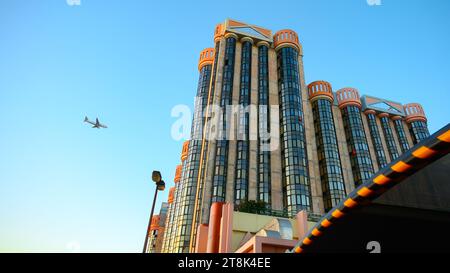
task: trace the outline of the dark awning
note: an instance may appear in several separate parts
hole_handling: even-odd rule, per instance
[[[415,146],[403,155],[375,174],[372,179],[357,188],[318,222],[296,246],[292,251],[296,253],[345,252],[371,252],[367,249],[381,248],[381,252],[428,252],[447,251],[450,238],[450,124]]]

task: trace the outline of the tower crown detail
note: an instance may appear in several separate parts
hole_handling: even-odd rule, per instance
[[[223,24],[222,23],[217,25],[216,26],[214,33],[214,42],[218,42],[216,41],[221,38],[224,34],[225,32],[225,28]]]
[[[425,113],[422,106],[420,104],[416,103],[411,103],[403,106],[406,114],[406,122],[411,123],[409,122],[418,121],[422,121],[426,122],[427,120]]]
[[[183,143],[183,144],[181,156],[181,161],[185,161],[187,159],[188,155],[189,144],[189,140],[188,140]]]
[[[332,87],[330,83],[325,81],[314,81],[308,85],[308,91],[309,99],[312,101],[319,99],[325,99],[329,100],[333,103],[334,98],[332,90]]]
[[[203,66],[208,65],[212,65],[212,64],[214,60],[214,48],[207,48],[203,50],[202,50],[200,54],[198,65],[198,70],[200,71]]]
[[[288,29],[277,31],[273,37],[274,48],[277,49],[286,46],[291,46],[296,48],[301,51],[301,48],[298,37],[297,33],[295,31]]]
[[[358,89],[352,88],[346,87],[348,88],[343,88],[337,91],[336,92],[336,98],[338,102],[339,108],[342,108],[348,106],[356,106],[361,109],[361,102]]]
[[[177,165],[175,173],[174,182],[176,183],[180,182],[181,178],[182,169],[182,165]]]

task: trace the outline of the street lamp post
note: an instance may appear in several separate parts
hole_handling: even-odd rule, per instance
[[[151,212],[148,225],[145,239],[143,249],[143,253],[147,253],[146,252],[148,241],[149,234],[154,211],[155,203],[156,203],[157,195],[158,191],[163,191],[165,188],[165,183],[162,179],[161,174],[159,171],[153,171],[152,174],[152,180],[155,182],[156,186]]]

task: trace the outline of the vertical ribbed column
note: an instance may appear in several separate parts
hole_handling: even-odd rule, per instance
[[[399,142],[402,153],[404,153],[410,149],[408,141],[403,125],[402,117],[398,116],[397,116],[392,117],[392,118],[394,125],[395,130],[397,135],[398,142]]]
[[[417,103],[412,103],[404,105],[404,109],[406,114],[406,121],[408,124],[410,133],[413,139],[414,145],[425,139],[430,135],[427,124],[427,119],[424,111],[421,105]]]
[[[323,196],[324,210],[328,211],[344,199],[346,193],[339,152],[335,127],[333,117],[332,106],[334,99],[331,84],[323,81],[316,81],[308,85],[308,93],[312,106],[315,133],[316,137],[318,160]]]
[[[236,151],[236,161],[234,185],[235,185],[234,192],[234,202],[237,206],[243,201],[248,200],[249,172],[249,147],[250,143],[249,138],[249,113],[246,108],[250,105],[251,74],[252,56],[252,41],[247,39],[243,39],[242,46],[240,73],[240,81],[239,104],[240,106],[238,122],[238,131],[237,138],[238,136]]]
[[[349,152],[355,186],[362,184],[372,176],[374,172],[373,165],[367,140],[361,115],[361,103],[358,90],[351,88],[344,88],[336,91],[336,96],[340,109],[341,109],[348,149]]]
[[[179,184],[179,191],[177,195],[178,203],[176,208],[176,212],[174,222],[173,232],[174,236],[172,244],[172,250],[169,252],[182,252],[182,246],[184,241],[185,235],[185,230],[182,229],[182,221],[184,214],[185,210],[186,192],[187,186],[186,188],[187,166],[186,162],[188,157],[189,141],[184,141],[181,155],[182,167],[181,176]]]
[[[258,147],[258,155],[257,160],[258,164],[257,171],[258,169],[257,178],[257,200],[264,202],[269,209],[271,205],[271,150],[266,148],[271,144],[267,140],[261,138],[262,134],[267,134],[270,130],[270,116],[269,93],[269,64],[268,60],[269,44],[266,42],[262,42],[258,44],[258,101],[260,114],[258,130],[259,134]]]
[[[298,62],[300,46],[297,34],[291,30],[283,30],[278,32],[274,36],[274,47],[277,52],[278,74],[278,82],[280,109],[280,127],[281,149],[282,172],[283,190],[285,208],[291,216],[295,215],[299,210],[311,210],[311,191],[309,181],[306,145],[303,116],[301,89],[299,78],[299,66]]]
[[[391,126],[389,116],[389,114],[385,113],[381,113],[377,116],[379,116],[384,135],[385,140],[389,153],[391,161],[393,161],[400,156],[398,151],[394,136]]]
[[[366,110],[364,113],[366,114],[370,133],[372,140],[377,161],[380,169],[387,165],[387,161],[380,133],[378,129],[378,127],[376,119],[376,112],[373,110]]]
[[[201,52],[199,62],[199,69],[200,73],[198,85],[191,132],[191,140],[189,143],[188,153],[186,163],[186,172],[183,178],[183,189],[181,203],[181,210],[178,222],[180,229],[178,237],[179,240],[177,245],[178,249],[177,252],[189,252],[193,220],[199,175],[204,123],[203,112],[208,102],[208,95],[211,77],[212,64],[214,59],[214,48],[207,48]]]
[[[226,133],[227,131],[227,121],[228,119],[225,107],[231,104],[233,83],[235,49],[237,36],[233,34],[227,34],[226,40],[224,61],[223,68],[223,72],[222,87],[220,101],[220,106],[223,112],[220,124],[221,124],[219,138],[216,142],[215,164],[212,188],[212,202],[224,202],[225,200],[227,174],[228,152],[228,142]]]

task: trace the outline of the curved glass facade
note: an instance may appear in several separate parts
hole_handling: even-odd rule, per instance
[[[220,106],[224,113],[221,121],[222,123],[222,132],[225,133],[227,128],[226,120],[227,120],[225,108],[226,106],[231,104],[233,83],[234,70],[235,56],[236,40],[233,36],[226,39],[225,56],[223,70],[222,93],[221,92]],[[212,189],[212,202],[223,202],[225,201],[228,155],[228,140],[224,139],[223,135],[222,138],[218,139],[216,143],[215,164]]]
[[[413,138],[414,145],[415,144],[416,144],[423,140],[424,139],[430,136],[429,129],[428,131],[427,123],[424,121],[414,121],[410,123],[410,132]]]
[[[384,117],[380,117],[380,119],[388,150],[390,155],[391,161],[394,161],[397,157],[398,159],[399,154],[395,141],[393,133],[389,122],[389,118],[385,116]]]
[[[320,177],[322,186],[324,207],[327,212],[345,198],[345,187],[340,158],[332,111],[332,101],[325,99],[319,99],[312,102],[314,125],[316,136],[317,150],[319,163]]]
[[[347,144],[350,155],[350,159],[355,186],[358,186],[370,178],[374,172],[373,166],[362,120],[360,108],[350,104],[342,109],[342,115]]]
[[[181,195],[182,197],[179,204],[180,208],[179,216],[175,220],[175,224],[178,230],[178,233],[176,245],[177,249],[173,252],[188,252],[190,240],[194,207],[196,195],[195,195],[197,186],[200,164],[200,160],[202,144],[201,138],[203,129],[203,110],[207,103],[211,74],[212,65],[206,65],[201,68],[200,73],[197,92],[197,100],[195,104],[194,114],[191,131],[191,140],[189,143],[188,157],[183,165],[183,176],[180,182],[182,186]]]
[[[259,128],[260,132],[270,132],[270,119],[269,112],[270,114],[269,95],[269,76],[268,47],[262,44],[258,49],[258,102],[261,110],[259,121]],[[257,196],[257,200],[265,202],[270,209],[271,205],[271,166],[270,159],[271,161],[270,151],[260,148],[269,143],[261,138],[259,138],[258,157]],[[262,115],[265,118],[261,118],[261,113]]]
[[[195,213],[194,217],[195,221],[193,225],[192,231],[192,235],[191,244],[193,248],[195,247],[197,231],[197,227],[201,220],[201,216],[203,195],[205,176],[206,165],[207,159],[206,161],[207,156],[209,141],[207,136],[204,140],[202,136],[203,145],[202,150],[203,156],[202,154],[203,161],[202,159],[201,165],[200,172],[197,185],[198,189],[195,202]],[[209,94],[205,94],[208,99],[209,97],[209,101],[203,100],[202,108],[205,112],[207,110],[207,106],[212,104],[215,92],[215,83],[217,72],[217,62],[219,54],[220,42],[216,42],[215,47],[215,51],[214,62],[212,66],[212,77],[211,75]],[[202,128],[206,131],[205,124],[206,120],[203,118]],[[208,131],[204,132],[208,134]],[[207,115],[208,117],[211,115]]]
[[[377,162],[379,166],[379,170],[380,169],[387,165],[387,161],[382,142],[381,136],[377,125],[376,118],[375,114],[371,113],[367,114],[367,119],[371,137],[376,155]]]
[[[403,153],[409,150],[409,144],[406,135],[403,125],[403,123],[401,119],[397,119],[393,121],[394,125],[397,135],[398,139],[401,149],[402,153]]]
[[[281,158],[283,193],[285,207],[290,215],[294,215],[301,210],[311,211],[311,196],[307,162],[307,156],[301,95],[301,89],[299,81],[299,72],[298,53],[297,49],[290,47],[283,47],[277,51],[278,87],[279,91],[280,115],[280,128]]]
[[[236,159],[235,178],[235,186],[234,201],[236,205],[239,205],[242,200],[248,200],[249,160],[249,112],[241,108],[239,115],[239,127],[240,137],[237,141]],[[245,41],[242,45],[240,85],[239,103],[241,107],[247,107],[250,103],[251,74],[252,52],[252,42]]]

